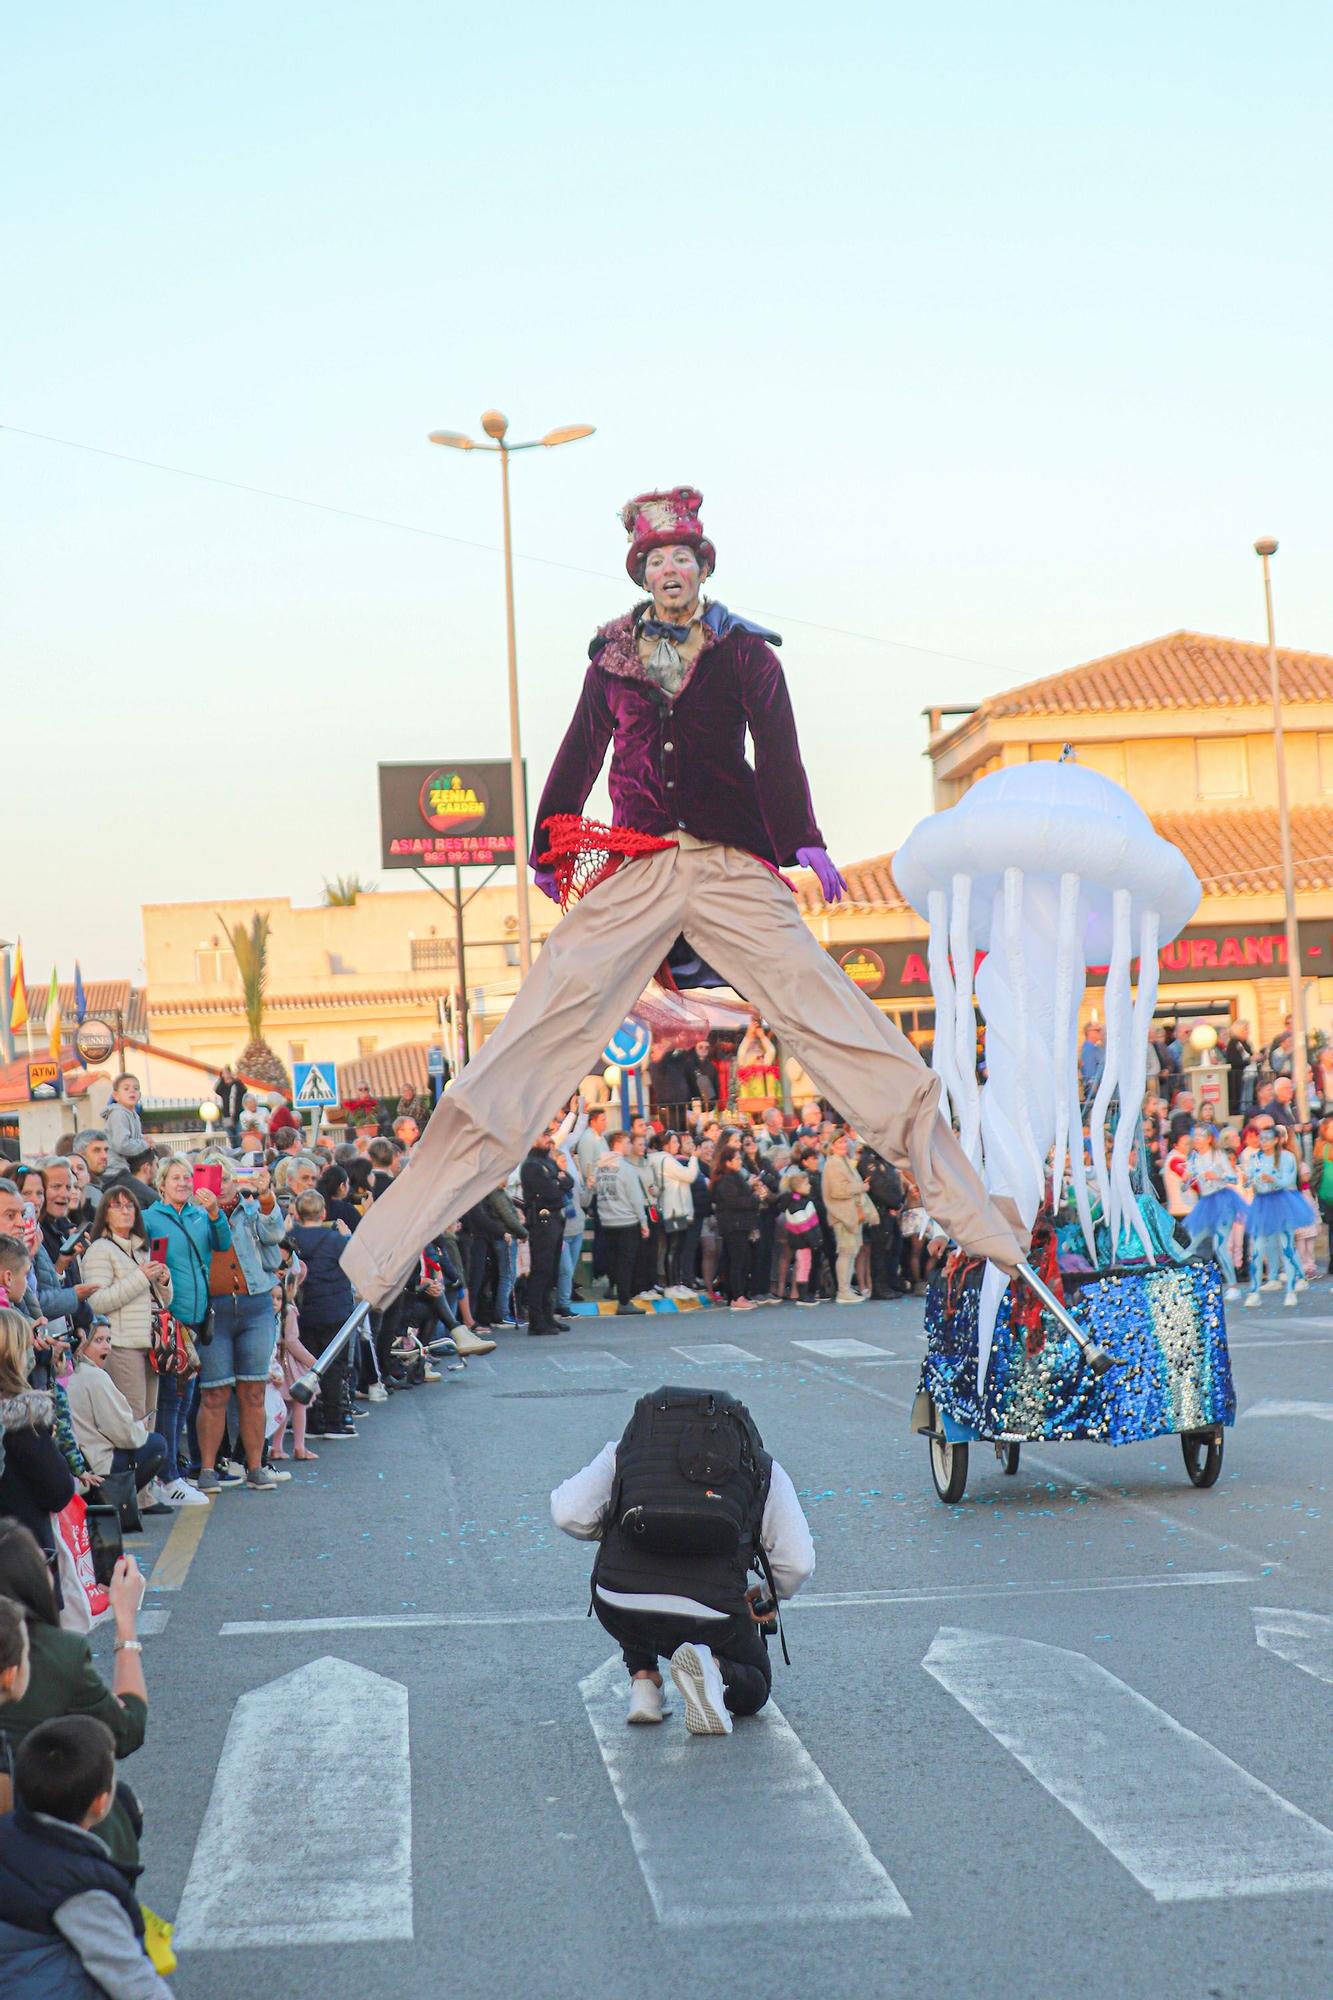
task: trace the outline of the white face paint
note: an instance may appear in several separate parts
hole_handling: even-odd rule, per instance
[[[652,596],[658,616],[668,622],[683,623],[693,612],[697,604],[704,576],[693,548],[683,544],[656,548],[649,552],[645,562],[645,583]]]

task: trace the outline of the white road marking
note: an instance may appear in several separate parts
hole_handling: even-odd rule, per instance
[[[1333,1686],[1333,1617],[1309,1612],[1258,1607],[1252,1607],[1256,1640],[1260,1646],[1317,1679]]]
[[[140,1610],[137,1621],[137,1630],[140,1637],[159,1635],[164,1630],[171,1616],[170,1610],[164,1606],[148,1606]]]
[[[1242,1412],[1243,1418],[1307,1418],[1333,1424],[1333,1403],[1298,1400],[1268,1399],[1253,1405]]]
[[[810,1923],[909,1917],[908,1906],[838,1797],[775,1704],[739,1723],[730,1739],[688,1737],[680,1708],[660,1727],[631,1729],[625,1723],[628,1683],[622,1660],[615,1654],[579,1686],[658,1921],[673,1928],[781,1922]]]
[[[873,1356],[891,1357],[893,1351],[853,1338],[831,1338],[808,1340],[793,1340],[791,1344],[826,1359],[845,1360],[855,1360]]]
[[[687,1346],[681,1345],[673,1347],[672,1351],[690,1362],[701,1366],[720,1365],[744,1362],[758,1362],[759,1356],[735,1344],[719,1342]]]
[[[337,1658],[325,1656],[242,1696],[232,1715],[179,1909],[174,1942],[185,1950],[375,1942],[413,1938],[408,1690],[399,1683]]]
[[[549,1357],[556,1367],[563,1372],[573,1374],[600,1372],[611,1370],[627,1370],[630,1364],[608,1350],[579,1350],[575,1349],[561,1354],[552,1353]]]
[[[1192,1572],[1172,1571],[1143,1576],[1118,1576],[1009,1583],[900,1588],[875,1591],[828,1593],[805,1592],[784,1605],[784,1614],[805,1611],[944,1602],[978,1598],[1003,1598],[1184,1588],[1247,1585],[1261,1580],[1256,1573],[1236,1570]],[[362,1631],[584,1624],[587,1610],[571,1611],[528,1611],[506,1614],[414,1613],[239,1621],[224,1622],[219,1637],[242,1638]]]
[[[1333,1833],[1086,1656],[1035,1641],[942,1627],[922,1662],[929,1673],[1161,1903],[1333,1888]]]
[[[1304,1347],[1333,1344],[1333,1334],[1321,1336],[1298,1336],[1289,1338],[1277,1337],[1266,1339],[1229,1339],[1228,1345],[1230,1352],[1242,1349],[1264,1349],[1290,1347]]]

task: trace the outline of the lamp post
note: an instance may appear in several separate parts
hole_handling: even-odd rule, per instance
[[[1294,870],[1284,745],[1281,693],[1276,645],[1270,558],[1277,553],[1278,541],[1265,537],[1255,542],[1255,551],[1261,558],[1264,584],[1278,808],[1292,1024],[1292,1074],[1297,1122],[1304,1122],[1308,1114],[1307,1061],[1304,998],[1298,924],[1295,897]]]
[[[528,836],[526,801],[523,779],[516,653],[509,481],[509,457],[513,452],[552,447],[593,435],[593,425],[573,425],[557,428],[532,441],[514,444],[507,441],[508,419],[501,413],[492,409],[483,413],[479,422],[490,443],[483,444],[463,434],[439,430],[428,433],[431,443],[467,451],[478,450],[497,452],[501,458],[501,469],[510,734],[512,812],[514,824],[520,975],[526,977],[531,967],[531,934],[526,875]]]

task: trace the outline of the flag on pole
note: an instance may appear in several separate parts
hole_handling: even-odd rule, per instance
[[[10,1024],[13,1031],[27,1027],[29,1022],[26,987],[20,938],[16,944],[14,969],[11,987],[11,1009]]]
[[[87,1015],[87,1001],[79,963],[76,959],[74,978],[74,1002],[76,1021],[77,1025],[82,1025]]]
[[[49,1052],[52,1058],[58,1058],[61,1052],[62,1024],[59,996],[59,986],[57,969],[53,967],[48,995],[45,1021],[50,1043]]]

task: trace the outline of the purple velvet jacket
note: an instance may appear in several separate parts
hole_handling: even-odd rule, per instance
[[[780,662],[763,639],[737,625],[719,637],[705,624],[703,646],[674,701],[650,680],[639,661],[635,642],[636,610],[599,629],[579,704],[547,779],[534,821],[533,866],[548,846],[544,825],[551,814],[581,814],[613,738],[614,748],[609,782],[614,824],[665,837],[681,829],[703,840],[737,846],[775,865],[791,865],[801,846],[823,846],[801,757],[791,704]],[[746,727],[755,745],[754,768],[745,761]]]

